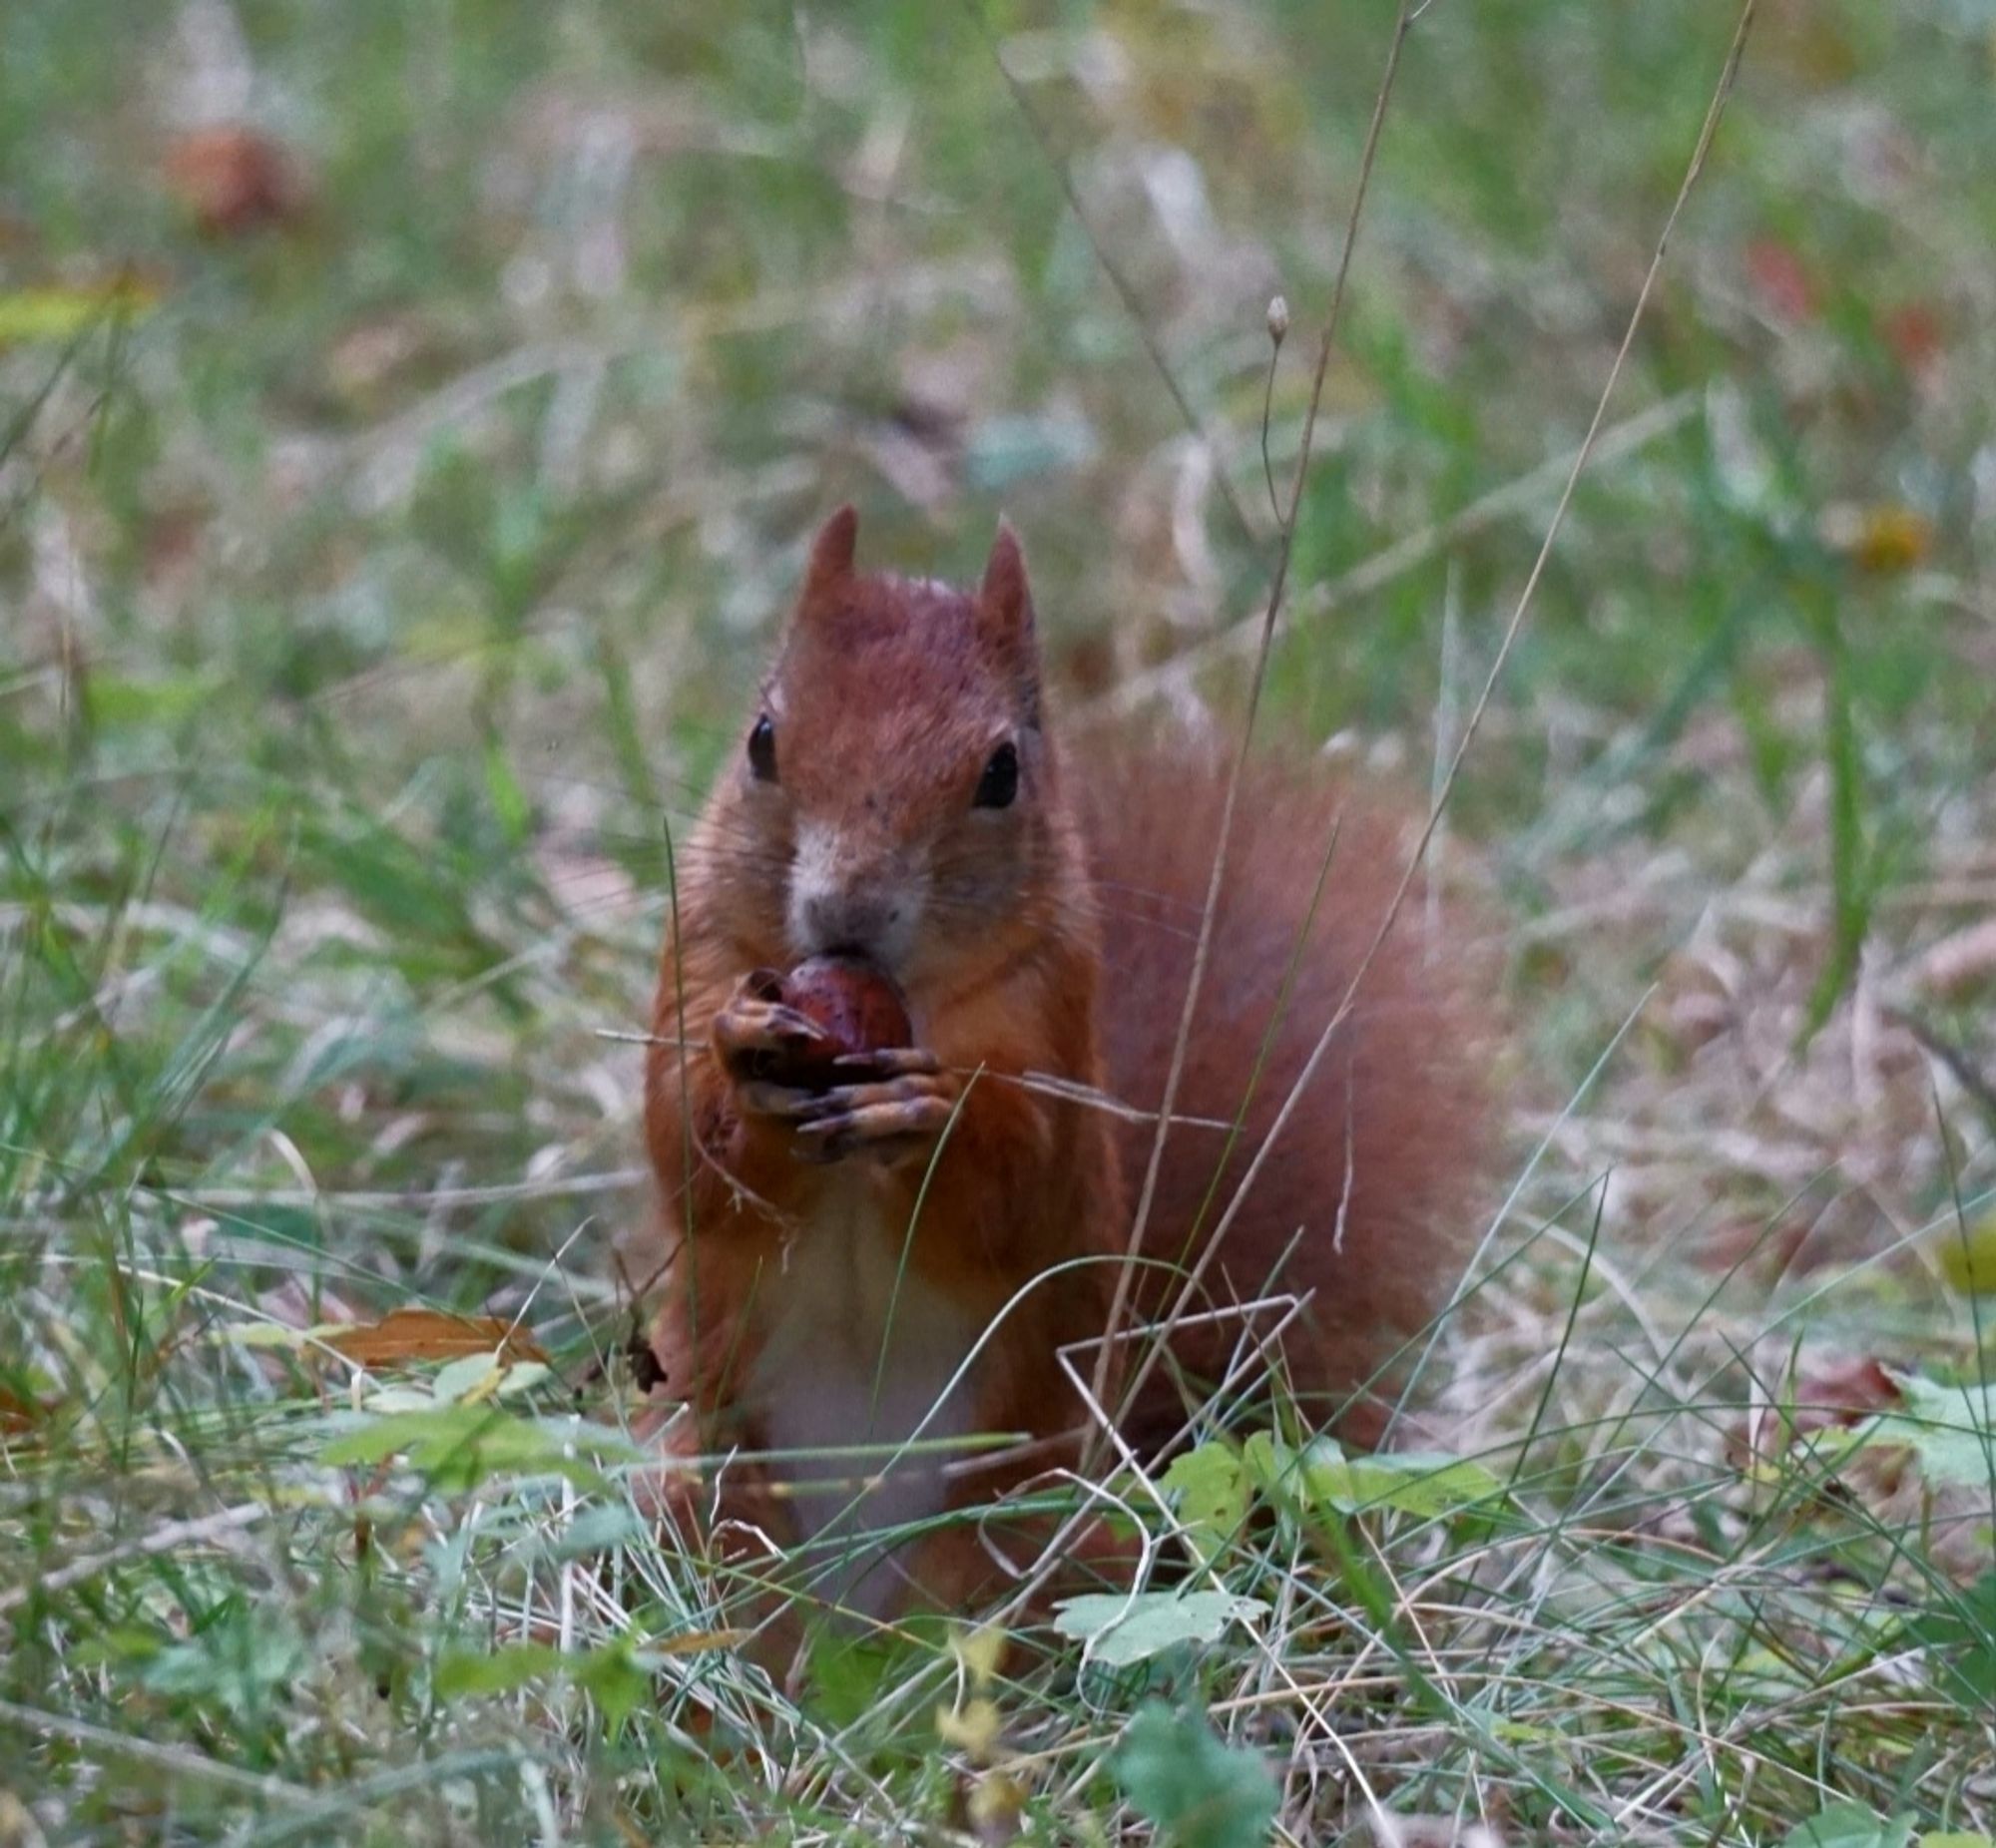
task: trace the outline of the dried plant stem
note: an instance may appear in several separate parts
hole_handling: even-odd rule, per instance
[[[1422,830],[1385,913],[1342,998],[1250,1159],[1228,1206],[1188,1274],[1177,1301],[1125,1392],[1125,1404],[1131,1403],[1147,1381],[1175,1324],[1195,1299],[1208,1270],[1273,1149],[1320,1068],[1404,902],[1511,656],[1641,324],[1679,218],[1702,172],[1737,78],[1758,0],[1745,0],[1731,46],[1684,179],[1662,230],[1607,378],[1536,557]],[[1258,691],[1267,646],[1264,636],[1254,684]],[[1169,1090],[1163,1110],[1168,1118],[1173,1100]],[[1203,932],[1200,948],[1203,959],[1208,939]]]
[[[1094,1383],[1096,1399],[1105,1399],[1116,1339],[1126,1317],[1134,1287],[1135,1265],[1155,1202],[1166,1144],[1186,1066],[1198,1000],[1204,984],[1240,790],[1263,688],[1274,634],[1288,580],[1300,502],[1306,480],[1327,372],[1342,312],[1351,261],[1388,105],[1410,23],[1408,1],[1401,0],[1364,145],[1329,305],[1318,346],[1298,455],[1293,471],[1238,748],[1229,772],[1212,869],[1181,1019],[1159,1111],[1159,1121],[1126,1245],[1126,1262],[1120,1267]],[[1099,1434],[1092,1434],[1085,1463],[1092,1460]],[[1139,1376],[1148,1376],[1149,1358]]]
[[[1480,496],[1453,514],[1404,536],[1338,576],[1312,588],[1305,605],[1309,615],[1322,616],[1378,590],[1458,543],[1509,516],[1530,510],[1564,481],[1573,458],[1556,456]],[[1111,722],[1188,687],[1203,668],[1243,653],[1256,636],[1255,618],[1249,617],[1200,641],[1151,668],[1125,677],[1115,688],[1068,716],[1071,725]],[[1604,431],[1593,447],[1595,467],[1629,456],[1681,426],[1699,411],[1704,394],[1688,389],[1648,407]]]

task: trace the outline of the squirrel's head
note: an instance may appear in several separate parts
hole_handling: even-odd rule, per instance
[[[864,955],[911,985],[971,973],[963,965],[1002,955],[1029,899],[1058,879],[1061,844],[1053,752],[1042,725],[1039,660],[1025,562],[1015,533],[1001,523],[980,586],[969,596],[938,583],[859,574],[854,567],[857,515],[842,506],[816,534],[793,617],[722,789],[717,819],[754,844],[735,854],[716,842],[734,883],[751,886],[757,934],[783,941],[796,958],[843,951]]]

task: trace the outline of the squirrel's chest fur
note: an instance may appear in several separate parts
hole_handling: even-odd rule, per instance
[[[775,1268],[758,1280],[755,1315],[760,1337],[747,1395],[764,1447],[771,1452],[833,1452],[870,1444],[869,1453],[774,1459],[769,1473],[790,1485],[797,1530],[806,1540],[842,1537],[865,1543],[823,1554],[824,1593],[860,1610],[877,1612],[892,1604],[898,1575],[879,1565],[881,1548],[864,1537],[932,1517],[947,1503],[946,1454],[927,1452],[891,1462],[894,1447],[917,1432],[924,1446],[972,1431],[975,1407],[969,1372],[952,1390],[951,1384],[982,1331],[978,1319],[903,1261],[908,1229],[858,1173],[829,1186]]]

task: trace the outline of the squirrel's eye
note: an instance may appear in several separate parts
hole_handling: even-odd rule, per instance
[[[975,805],[980,807],[1003,808],[1011,804],[1017,793],[1019,770],[1018,752],[1015,745],[1008,740],[995,750],[983,770],[974,799]]]
[[[766,713],[756,719],[748,739],[748,758],[752,774],[757,780],[774,781],[776,776],[775,735],[772,722]]]

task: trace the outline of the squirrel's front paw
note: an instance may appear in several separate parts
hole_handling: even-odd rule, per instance
[[[745,977],[715,1019],[712,1031],[713,1051],[722,1068],[739,1084],[760,1082],[805,1054],[824,1053],[830,1038],[817,1023],[782,1001],[781,978],[770,971],[756,970]]]
[[[779,1082],[770,1075],[791,1072],[804,1057],[828,1057],[829,1037],[817,1023],[780,1001],[780,978],[759,969],[745,977],[716,1019],[711,1033],[715,1058],[731,1081],[736,1108],[745,1115],[793,1125],[812,1113],[822,1103],[823,1091]]]
[[[830,1162],[858,1154],[892,1164],[918,1157],[926,1158],[956,1113],[963,1089],[958,1079],[941,1071],[934,1055],[919,1049],[899,1049],[838,1061],[841,1066],[865,1069],[867,1081],[840,1086],[813,1097],[795,1132],[800,1152],[807,1157]]]

